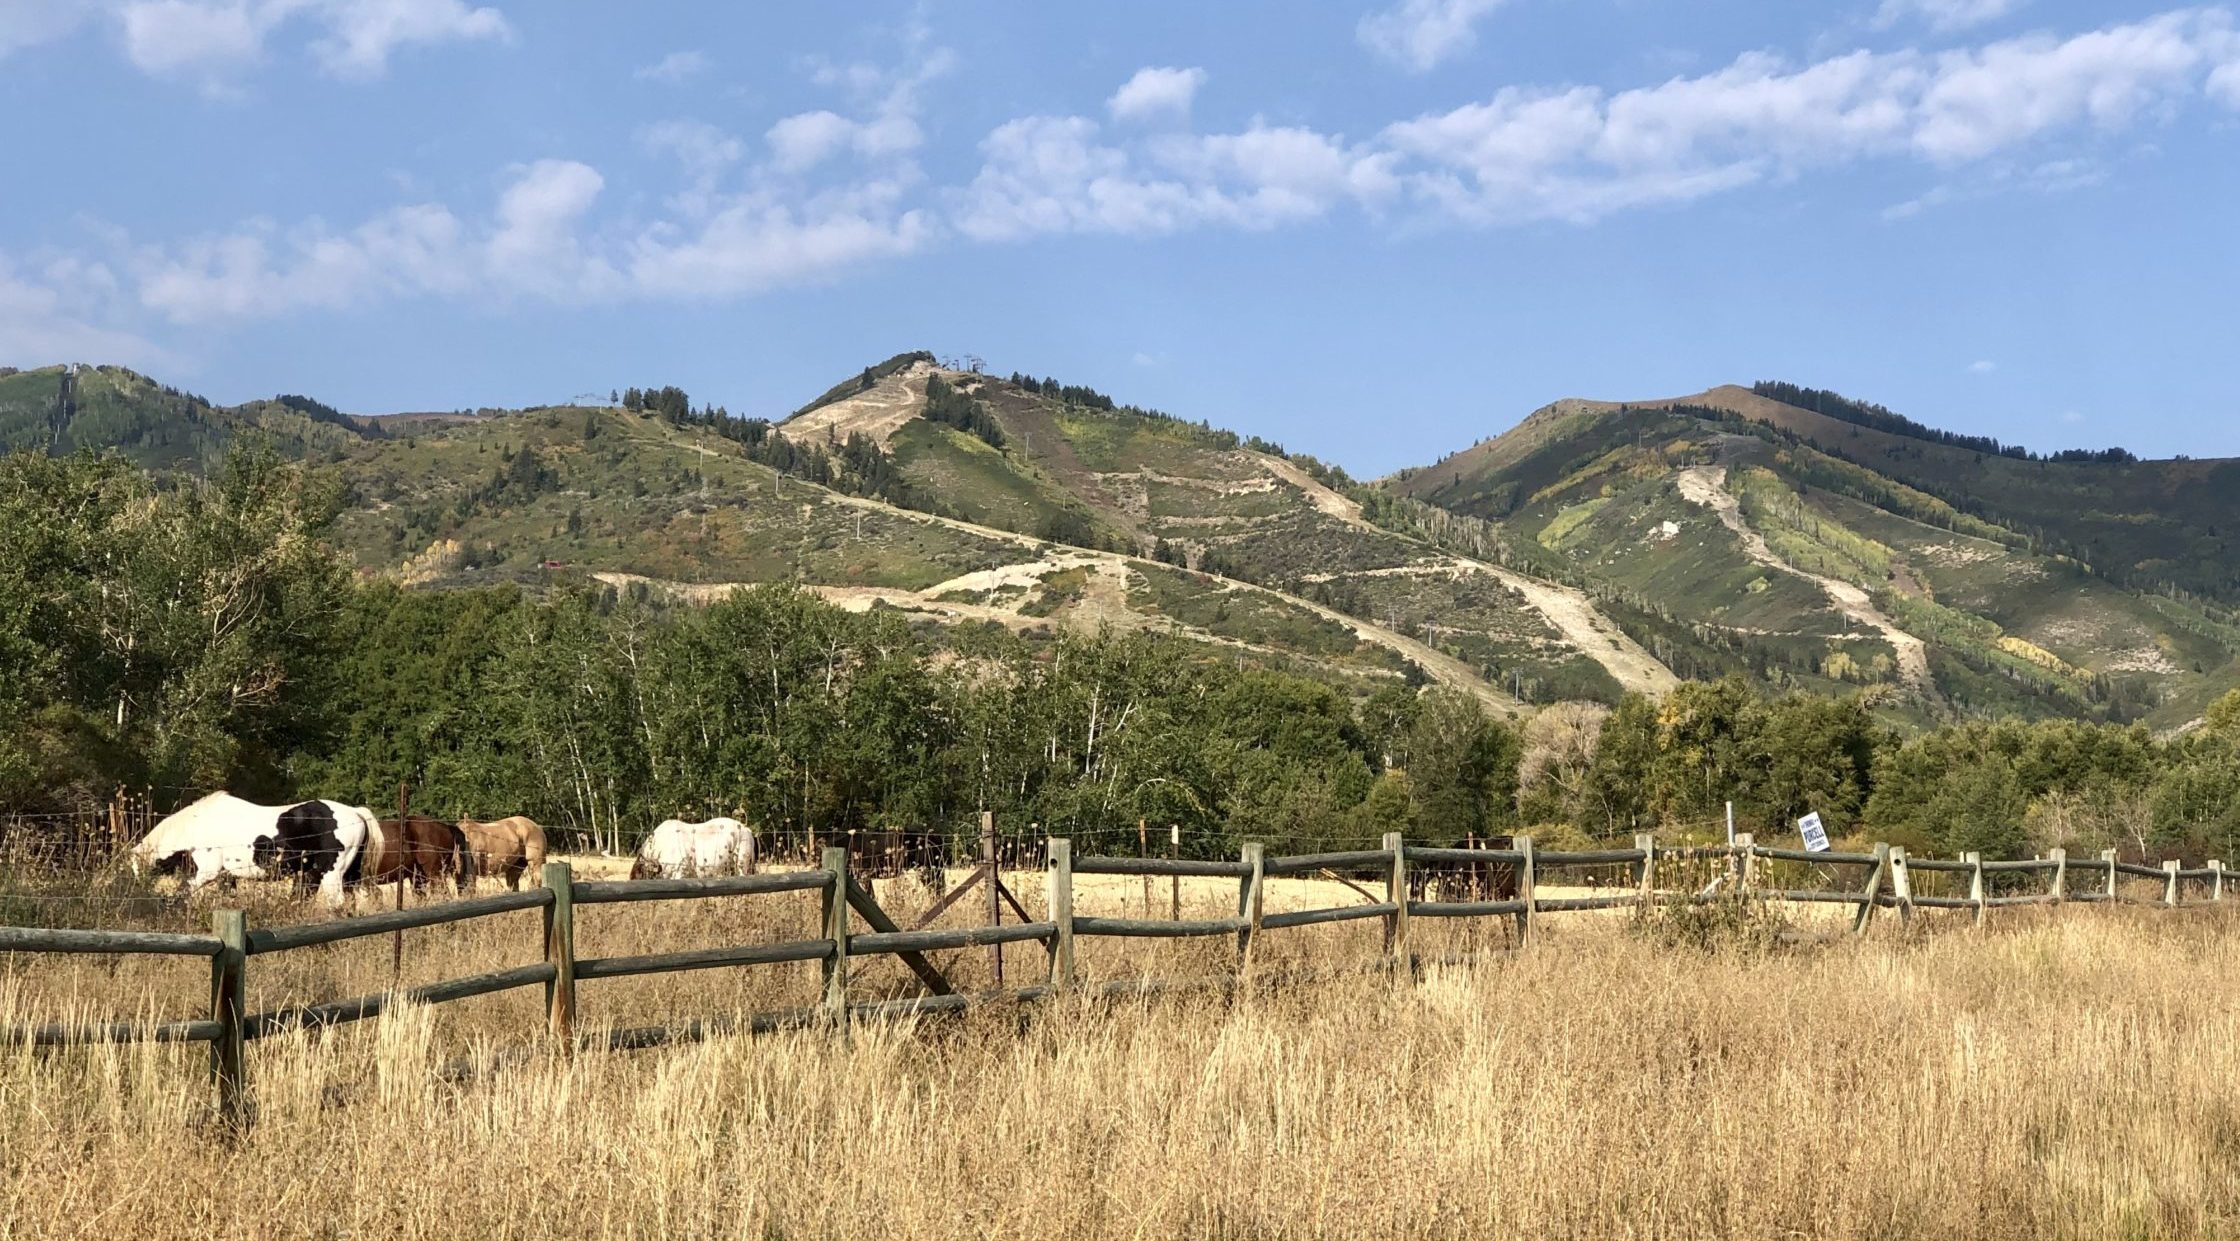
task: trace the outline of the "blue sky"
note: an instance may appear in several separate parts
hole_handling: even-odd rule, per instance
[[[2118,443],[2152,454],[2240,455],[2232,338],[2240,246],[2240,11],[2045,1],[1372,0],[1272,3],[691,5],[447,0],[0,0],[0,142],[15,171],[0,202],[0,364],[119,360],[224,402],[295,390],[362,412],[548,402],[635,383],[676,383],[737,413],[779,415],[865,363],[911,347],[1054,375],[1377,473],[1467,445],[1558,396],[1653,397],[1772,377],[1840,389],[1948,427],[2045,447]]]

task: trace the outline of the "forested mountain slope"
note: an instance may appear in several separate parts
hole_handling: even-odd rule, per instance
[[[237,436],[252,432],[299,456],[328,456],[382,432],[302,396],[283,396],[223,408],[118,366],[53,366],[23,371],[0,368],[0,450],[39,449],[62,454],[81,448],[114,449],[146,468],[204,470],[217,461]]]
[[[1504,434],[1381,483],[1396,505],[1429,504],[1499,545],[1504,555],[1638,608],[1647,641],[1685,676],[1817,666],[1823,679],[1888,686],[1925,716],[1973,712],[2079,716],[2183,726],[2240,679],[2240,628],[2227,606],[2235,565],[2224,536],[2240,518],[2240,462],[2139,462],[2120,452],[2031,456],[2009,446],[1937,432],[1874,407],[1779,383],[1645,402],[1556,401]],[[1830,414],[1777,399],[1777,395],[1839,411]]]
[[[1263,441],[1120,402],[1080,384],[962,369],[915,351],[866,367],[778,422],[731,416],[672,387],[632,388],[616,403],[389,419],[352,418],[302,396],[220,407],[117,367],[55,367],[0,375],[0,444],[53,452],[113,447],[143,467],[199,473],[244,438],[313,464],[340,484],[333,536],[365,572],[424,587],[600,579],[704,599],[760,581],[801,584],[850,609],[888,608],[943,625],[985,623],[1028,634],[1107,627],[1175,632],[1215,655],[1308,672],[1359,693],[1387,683],[1438,681],[1498,706],[1618,696],[1737,674],[1768,691],[1869,692],[1884,716],[1924,722],[1999,712],[2184,726],[2240,677],[2240,621],[2225,534],[2240,517],[2235,462],[2138,462],[2119,452],[2032,457],[2012,447],[1932,430],[1875,406],[1781,383],[1637,403],[1560,400],[1471,449],[1372,485]]]

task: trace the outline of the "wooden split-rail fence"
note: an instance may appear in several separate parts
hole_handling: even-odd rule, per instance
[[[1385,950],[1373,968],[1413,970],[1410,926],[1415,919],[1504,918],[1512,920],[1519,950],[1530,944],[1536,918],[1568,912],[1708,903],[1725,899],[1851,904],[1853,933],[1864,933],[1876,909],[1893,909],[1904,923],[1920,908],[1968,910],[1979,925],[1996,908],[2069,902],[2135,903],[2171,907],[2224,901],[2227,871],[2219,860],[2191,869],[2171,860],[2156,867],[2120,861],[2111,849],[2094,860],[2069,860],[2059,848],[2042,858],[2010,861],[1910,858],[1903,849],[1877,843],[1870,852],[1811,852],[1759,846],[1745,833],[1731,846],[1661,847],[1642,835],[1632,849],[1539,852],[1525,835],[1507,849],[1421,847],[1391,834],[1380,849],[1268,858],[1260,844],[1245,844],[1237,861],[1073,855],[1067,838],[1047,840],[1047,910],[1042,920],[954,928],[900,929],[850,872],[847,848],[825,847],[818,869],[739,876],[578,882],[566,862],[547,863],[539,888],[296,926],[252,930],[242,910],[214,910],[211,935],[0,927],[0,952],[178,955],[211,961],[208,1017],[159,1023],[56,1024],[0,1029],[0,1045],[154,1041],[207,1043],[219,1119],[233,1128],[247,1125],[248,1044],[277,1033],[364,1021],[401,1002],[430,1005],[541,985],[549,1034],[574,1048],[577,986],[598,979],[712,968],[815,961],[821,966],[822,1001],[811,1007],[667,1027],[615,1030],[602,1039],[609,1049],[648,1047],[736,1031],[759,1032],[821,1023],[843,1031],[853,1020],[958,1010],[974,1003],[1041,1001],[1080,988],[1075,945],[1080,937],[1235,937],[1236,973],[1216,979],[1123,981],[1092,988],[1103,995],[1135,994],[1237,983],[1248,971],[1255,940],[1270,930],[1362,920],[1383,922]],[[344,1000],[251,1013],[246,1008],[248,962],[272,953],[533,909],[543,911],[543,962]],[[574,950],[577,907],[612,903],[767,895],[796,891],[819,894],[822,933],[817,939],[580,960]],[[1239,884],[1234,917],[1191,920],[1087,916],[1073,912],[1073,879],[1079,875],[1227,879]],[[1037,985],[973,995],[959,994],[926,953],[1029,941],[1047,950],[1045,980]],[[1273,877],[1382,876],[1383,900],[1274,914],[1264,911],[1265,882]],[[1514,894],[1497,899],[1411,900],[1411,869],[1508,867]],[[914,999],[852,1004],[847,997],[851,958],[896,955],[917,975],[928,994]],[[1587,896],[1538,896],[1545,873],[1576,868],[1629,869],[1631,882]],[[1775,864],[1865,870],[1856,888],[1787,888],[1768,885]],[[1708,862],[1716,877],[1700,891],[1658,888],[1659,863]],[[1918,874],[1947,874],[1966,894],[1914,892]],[[2158,899],[2145,900],[2122,893],[2124,878],[2156,880]]]

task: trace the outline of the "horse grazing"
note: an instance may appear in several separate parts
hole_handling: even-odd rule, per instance
[[[343,904],[345,884],[356,879],[369,844],[378,847],[381,832],[371,810],[330,801],[311,801],[280,806],[261,806],[222,791],[210,794],[157,823],[131,851],[135,873],[183,871],[190,894],[221,878],[261,879],[274,875],[288,875],[302,888],[315,884],[324,902],[334,907]]]
[[[1483,862],[1445,862],[1411,865],[1408,874],[1411,900],[1422,901],[1428,896],[1443,902],[1516,900],[1519,893],[1518,867],[1513,862],[1488,860]],[[1515,848],[1514,836],[1479,836],[1453,843],[1452,848],[1509,851]]]
[[[635,878],[754,873],[758,859],[754,834],[734,818],[720,817],[697,824],[674,819],[662,822],[642,843],[630,877]]]
[[[476,876],[503,877],[509,888],[518,890],[525,873],[540,880],[546,853],[546,838],[542,827],[527,816],[516,815],[494,821],[460,820],[455,827],[463,836],[467,864],[460,870],[462,891],[471,891]]]
[[[444,875],[459,876],[462,889],[467,885],[467,843],[463,831],[449,822],[422,815],[408,815],[402,819],[380,819],[381,838],[377,846],[369,847],[359,875],[360,882],[378,885],[406,879],[417,889]]]

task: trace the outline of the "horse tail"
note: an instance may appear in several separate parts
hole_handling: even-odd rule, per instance
[[[450,845],[446,862],[458,887],[464,893],[471,881],[471,868],[473,864],[466,834],[456,823],[445,823],[445,827],[449,835]]]

